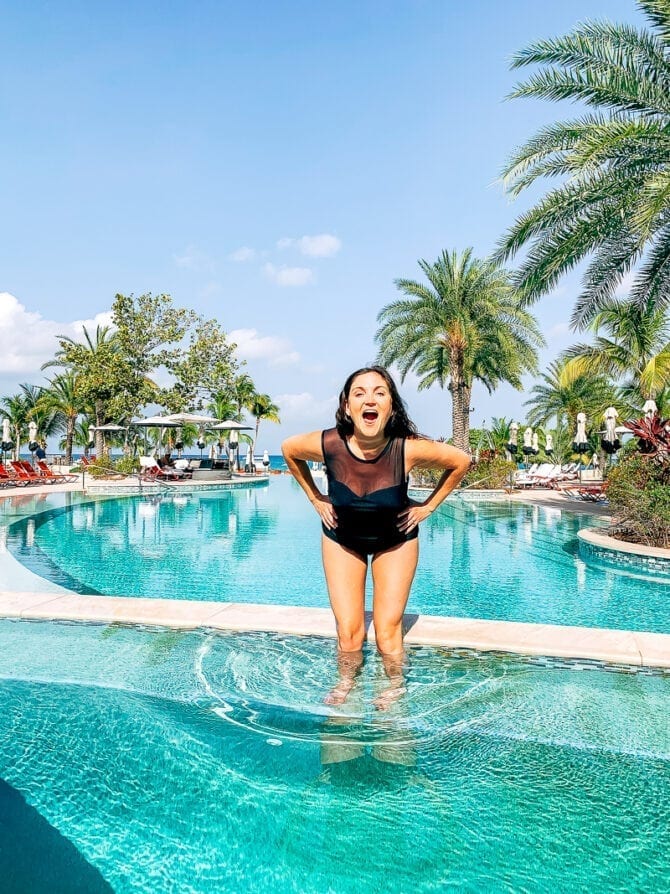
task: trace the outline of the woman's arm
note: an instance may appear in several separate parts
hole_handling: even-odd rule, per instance
[[[436,469],[444,469],[443,474],[434,489],[422,503],[412,505],[399,515],[399,529],[406,534],[431,514],[458,485],[471,466],[471,456],[459,449],[447,444],[423,438],[405,440],[405,466],[407,475],[413,468]]]
[[[329,498],[321,493],[315,484],[308,465],[309,461],[323,462],[323,456],[320,430],[310,433],[295,435],[285,440],[281,445],[282,453],[290,471],[309,499],[325,525],[330,529],[335,529],[337,520],[334,510]]]

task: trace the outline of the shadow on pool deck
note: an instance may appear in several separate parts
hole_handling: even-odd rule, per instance
[[[0,778],[0,888],[4,894],[97,894],[113,894],[113,889],[97,869],[88,862],[71,841],[65,837],[34,808],[27,803],[20,792],[4,780]]]

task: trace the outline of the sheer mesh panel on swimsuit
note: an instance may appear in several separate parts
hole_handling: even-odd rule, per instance
[[[339,435],[336,429],[330,429],[323,432],[323,445],[324,457],[329,474],[333,479],[346,487],[353,493],[360,497],[402,484],[404,480],[404,452],[402,439],[392,438],[378,457],[372,460],[362,460],[352,454],[345,441]]]

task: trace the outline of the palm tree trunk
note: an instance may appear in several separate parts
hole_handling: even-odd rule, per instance
[[[450,387],[452,394],[452,418],[453,440],[455,446],[467,452],[470,452],[469,437],[469,416],[470,408],[471,388],[462,383],[458,386]]]
[[[104,433],[100,431],[95,431],[95,447],[97,460],[100,461],[104,452]],[[103,402],[99,400],[95,402],[95,406],[96,428],[104,424],[103,412],[104,408]]]
[[[69,466],[72,462],[72,451],[74,438],[74,434],[77,416],[68,416],[66,426],[65,457],[65,464]]]
[[[448,387],[452,396],[452,425],[454,446],[468,452],[470,451],[469,440],[469,424],[470,402],[472,387],[466,383],[463,372],[463,361],[462,352],[457,347],[453,347],[450,353],[451,380]]]

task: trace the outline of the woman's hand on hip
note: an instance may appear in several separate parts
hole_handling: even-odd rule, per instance
[[[401,533],[408,534],[430,515],[432,511],[426,504],[410,501],[408,508],[399,513],[398,520],[398,528]]]
[[[320,517],[324,525],[330,530],[334,530],[337,526],[337,517],[330,498],[324,495],[322,495],[311,501],[313,506]]]

